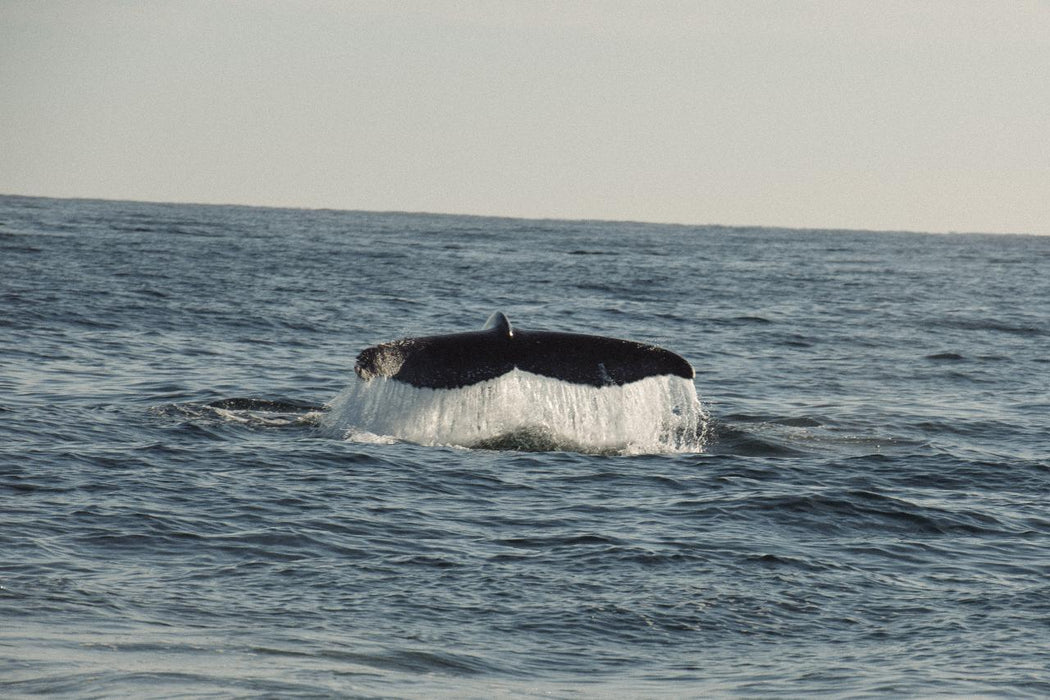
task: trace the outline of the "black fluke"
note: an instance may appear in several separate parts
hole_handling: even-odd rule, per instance
[[[656,346],[625,340],[581,334],[543,331],[525,331],[513,328],[504,314],[496,311],[481,331],[403,339],[368,348],[358,355],[355,372],[365,380],[385,376],[420,388],[445,389],[459,388],[498,377],[515,369],[574,383],[597,387],[628,384],[648,377],[665,375],[693,379],[695,370],[681,356]]]

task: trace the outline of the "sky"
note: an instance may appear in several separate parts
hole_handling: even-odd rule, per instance
[[[1050,234],[1050,0],[949,0],[660,2],[507,0],[395,2],[236,0],[160,2],[0,0],[0,193],[91,198],[752,226]]]

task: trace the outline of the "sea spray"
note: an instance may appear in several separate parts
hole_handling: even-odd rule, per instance
[[[515,369],[497,378],[454,390],[418,388],[382,376],[365,382],[357,378],[331,402],[322,424],[326,430],[352,440],[399,439],[421,444],[518,449],[561,449],[592,453],[661,453],[702,451],[708,422],[691,380],[670,376],[651,377],[620,386],[594,387],[566,382]]]

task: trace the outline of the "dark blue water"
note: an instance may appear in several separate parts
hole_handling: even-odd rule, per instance
[[[1050,694],[1050,238],[792,231],[54,200],[0,196],[0,684],[3,696],[580,696]],[[697,369],[695,385],[711,422],[703,453],[622,455],[483,449],[347,440],[322,429],[323,408],[352,382],[354,356],[369,345],[403,336],[475,330],[497,309],[522,327],[595,333],[656,343],[684,355]]]

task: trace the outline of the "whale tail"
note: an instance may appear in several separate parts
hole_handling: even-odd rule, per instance
[[[657,346],[627,340],[583,334],[546,331],[527,331],[514,328],[504,313],[495,312],[480,331],[402,339],[368,348],[360,353],[354,369],[363,380],[385,377],[419,388],[452,389],[468,386],[499,377],[515,369],[571,383],[596,387],[620,386],[655,376],[675,376],[691,380],[695,375],[692,366],[681,356]]]

